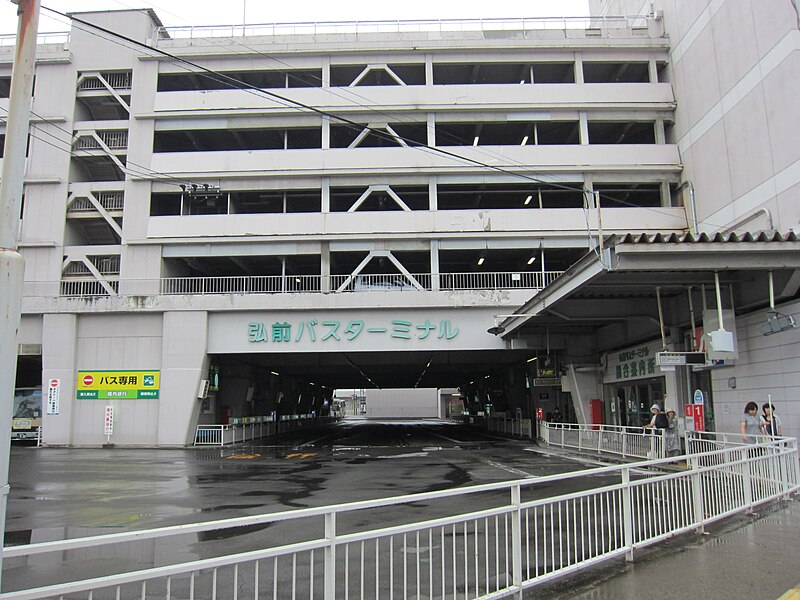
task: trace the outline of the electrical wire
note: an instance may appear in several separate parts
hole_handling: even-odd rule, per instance
[[[127,171],[136,176],[151,178],[166,183],[171,183],[177,186],[186,185],[190,185],[192,181],[186,180],[182,180],[166,173],[153,170],[126,159],[124,171]],[[31,128],[37,132],[49,136],[64,146],[59,146],[31,132],[29,133],[30,137],[48,145],[71,156],[74,156],[72,140],[67,141],[53,133],[38,127],[34,124]],[[33,111],[30,113],[44,122],[54,126],[58,129],[69,134],[69,131],[60,126],[55,122],[39,115]],[[7,114],[8,110],[0,106],[0,110]]]
[[[296,107],[346,124],[360,132],[367,130],[387,140],[395,141],[395,137],[388,134],[382,130],[370,127],[347,118],[283,96],[274,92],[262,89],[214,70],[204,67],[186,59],[115,32],[83,20],[73,15],[68,15],[42,5],[43,9],[125,41],[137,47],[142,48],[193,68],[219,82],[223,82],[233,88],[242,90],[257,96],[265,96],[284,104],[288,103]],[[569,186],[510,171],[505,168],[492,165],[436,147],[406,139],[398,136],[412,148],[434,153],[506,174],[510,176],[523,178],[538,184],[545,184],[571,191],[584,191],[584,187]]]
[[[285,107],[295,107],[339,121],[360,132],[367,130],[382,138],[395,142],[397,138],[380,129],[373,128],[333,113],[329,112],[254,86],[170,53],[109,30],[76,17],[42,6],[43,9],[91,29],[122,40],[138,48],[142,48],[168,58],[181,68],[202,75],[229,86],[261,97],[266,96]],[[509,170],[503,167],[492,165],[433,146],[398,137],[406,142],[410,148],[431,152],[514,177],[568,191],[579,191],[585,194],[590,192],[586,187],[561,184],[551,178],[544,179]],[[665,215],[674,216],[673,214],[651,207],[642,207],[620,198],[616,198],[603,194],[610,199],[623,205],[638,208]],[[112,39],[97,36],[113,43],[119,43]],[[706,220],[699,222],[721,227]],[[153,54],[145,55],[156,59]],[[90,30],[82,28],[85,32]]]

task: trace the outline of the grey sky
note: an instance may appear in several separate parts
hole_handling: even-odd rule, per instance
[[[230,0],[226,2],[207,2],[195,0],[159,0],[152,2],[145,0],[42,0],[42,5],[61,12],[72,12],[152,7],[166,25],[213,25],[241,24],[245,16],[248,23],[399,19],[487,18],[499,17],[586,16],[588,12],[588,0],[502,0],[498,2],[441,0],[404,0],[400,2],[382,2],[374,0],[345,0],[338,2],[315,0],[300,2],[277,2],[266,0]],[[0,2],[0,34],[14,34],[17,26],[16,6],[7,0]],[[42,9],[39,31],[68,31],[69,25],[62,19],[56,19]]]

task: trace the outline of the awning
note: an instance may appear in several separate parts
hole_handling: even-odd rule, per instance
[[[665,326],[687,327],[691,322],[689,295],[691,289],[697,314],[701,314],[701,291],[705,288],[709,307],[715,306],[714,274],[719,274],[724,306],[732,306],[739,313],[769,306],[769,273],[772,272],[775,302],[795,298],[800,287],[800,242],[794,232],[785,234],[770,231],[744,234],[669,234],[612,236],[604,241],[604,250],[594,249],[514,312],[523,316],[506,318],[499,323],[500,335],[507,339],[541,332],[546,328],[548,333],[591,332],[613,324],[626,326],[626,340],[633,343],[659,336],[657,293],[661,295]]]

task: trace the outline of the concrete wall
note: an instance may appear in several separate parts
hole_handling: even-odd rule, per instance
[[[589,4],[596,14],[631,14],[654,7],[663,11],[664,24],[671,41],[669,76],[673,84],[677,103],[674,128],[668,139],[678,144],[684,166],[683,179],[694,182],[701,231],[712,231],[732,225],[749,215],[756,215],[736,229],[750,231],[772,227],[782,232],[800,227],[800,204],[796,202],[800,183],[800,105],[797,100],[800,95],[800,33],[792,3],[784,0],[661,0],[643,3],[639,0],[595,0]]]
[[[776,408],[776,413],[782,418],[784,435],[800,437],[800,327],[765,337],[758,328],[767,320],[766,310],[737,317],[737,336],[739,356],[735,366],[719,368],[712,370],[716,426],[719,431],[739,431],[739,424],[746,402],[755,401],[760,406],[770,397]],[[776,307],[782,314],[792,315],[800,324],[800,301]]]
[[[366,390],[366,403],[367,409],[366,416],[374,418],[434,418],[439,416],[439,391],[433,387],[423,389],[392,389],[380,390],[374,389]]]

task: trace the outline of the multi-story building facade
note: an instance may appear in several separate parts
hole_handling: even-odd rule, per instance
[[[684,233],[710,217],[711,212],[684,183],[670,63],[670,39],[659,16],[631,19],[604,17],[577,26],[540,21],[443,23],[434,29],[410,21],[388,29],[362,24],[310,29],[297,26],[166,30],[152,11],[80,13],[67,37],[39,46],[20,245],[26,266],[17,386],[60,389],[44,417],[44,444],[103,444],[105,407],[114,408],[114,443],[136,445],[181,445],[192,441],[197,423],[267,415],[285,418],[324,411],[335,387],[459,387],[468,404],[531,415],[534,400],[549,409],[568,397],[578,419],[588,419],[591,398],[604,399],[603,381],[590,366],[607,363],[609,352],[646,341],[646,330],[610,336],[581,324],[525,329],[501,337],[487,333],[592,250],[601,254],[608,235]],[[668,372],[646,391],[656,401],[668,390],[681,399],[681,377]],[[606,417],[617,422],[616,403],[607,401]],[[6,81],[11,70],[11,51],[3,55]],[[638,414],[640,406],[629,403],[619,410]]]
[[[800,18],[797,2],[717,0],[688,1],[674,0],[589,0],[591,13],[598,16],[614,14],[648,15],[659,20],[671,42],[665,76],[672,84],[677,103],[668,140],[678,146],[682,165],[682,186],[693,194],[698,232],[710,233],[774,231],[784,235],[797,232],[800,225],[800,108],[798,104],[800,61]],[[762,278],[735,286],[732,296],[736,301],[738,356],[734,365],[710,370],[708,385],[713,389],[717,429],[737,432],[745,403],[775,401],[787,434],[800,436],[800,332],[792,327],[774,335],[766,323],[774,313],[769,313],[770,283]],[[763,266],[777,271],[789,265],[780,281],[774,280],[773,297],[777,313],[797,319],[799,310],[797,267],[774,259]],[[746,287],[756,288],[760,301],[740,297]]]

